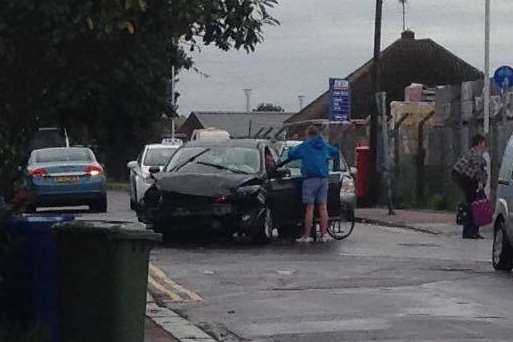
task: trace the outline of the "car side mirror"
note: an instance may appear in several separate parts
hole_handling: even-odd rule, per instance
[[[127,163],[127,168],[129,169],[133,169],[137,167],[137,161],[131,161]]]
[[[154,175],[155,174],[159,173],[160,171],[160,167],[156,166],[151,166],[149,170],[150,174]]]

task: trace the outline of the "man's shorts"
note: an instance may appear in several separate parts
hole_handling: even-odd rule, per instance
[[[328,191],[328,178],[307,178],[303,180],[303,204],[323,204],[327,203]]]

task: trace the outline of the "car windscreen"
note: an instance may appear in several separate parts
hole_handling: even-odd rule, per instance
[[[160,147],[158,148],[149,148],[146,153],[143,163],[143,165],[152,167],[155,166],[163,166],[167,164],[176,150],[176,147],[172,147],[166,148]]]
[[[167,171],[188,172],[214,173],[225,172],[238,172],[252,174],[259,172],[261,168],[261,164],[259,150],[255,148],[237,147],[185,147],[178,150],[173,156],[166,169]]]
[[[47,149],[36,151],[35,160],[33,160],[37,163],[41,163],[64,162],[70,161],[75,162],[90,162],[94,161],[91,151],[89,149],[77,148],[56,148],[54,149]]]
[[[333,160],[329,160],[329,170],[332,171],[339,171],[346,172],[347,170],[347,166],[346,162],[344,158],[341,154],[339,154],[340,160],[340,164],[338,170],[334,170],[335,166],[335,164]],[[302,164],[302,160],[294,160],[290,162],[285,165],[293,171],[293,174],[297,169],[298,173],[301,168]],[[288,157],[289,147],[282,149],[282,153],[280,157],[280,160],[285,161]]]

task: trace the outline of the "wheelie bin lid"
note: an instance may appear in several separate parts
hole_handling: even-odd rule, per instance
[[[76,218],[72,215],[67,215],[45,214],[31,214],[29,215],[26,214],[18,216],[14,216],[8,220],[8,227],[20,230],[29,230],[34,232],[41,231],[46,231],[51,228],[52,225],[62,223],[71,222]]]
[[[146,229],[146,225],[139,223],[130,223],[107,221],[74,221],[72,222],[67,222],[54,225],[52,230],[57,234],[73,234],[101,236],[110,240],[142,240],[158,242],[162,240],[162,235]]]

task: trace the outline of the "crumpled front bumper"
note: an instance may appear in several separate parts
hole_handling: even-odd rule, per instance
[[[263,211],[262,208],[241,209],[231,204],[216,204],[198,208],[160,207],[146,210],[147,220],[152,224],[159,227],[159,229],[172,230],[187,230],[199,228],[208,228],[227,231],[248,231],[258,222]]]

